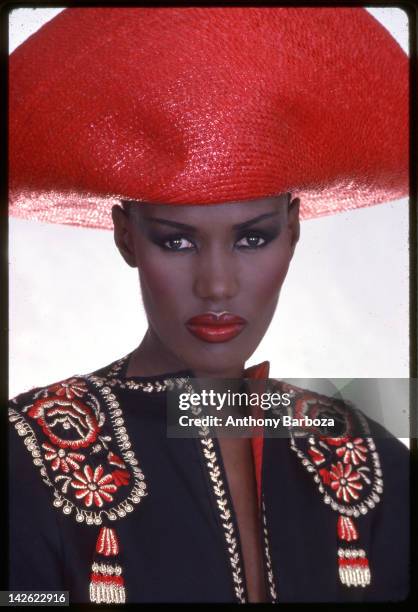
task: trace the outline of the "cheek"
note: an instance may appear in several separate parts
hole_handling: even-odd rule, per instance
[[[288,243],[280,240],[277,244],[259,254],[254,257],[254,266],[251,261],[248,266],[252,268],[246,271],[245,275],[248,280],[248,289],[247,294],[252,296],[253,303],[254,308],[260,312],[265,312],[267,316],[272,313],[271,310],[275,308],[281,289],[287,273],[291,257],[291,253]]]
[[[187,258],[180,255],[176,256],[175,267],[175,273],[173,273],[173,267],[170,263],[169,257],[157,247],[151,248],[148,244],[146,255],[142,258],[140,248],[137,253],[139,277],[143,301],[149,319],[155,323],[161,319],[160,323],[170,324],[171,317],[167,317],[167,306],[170,305],[170,312],[174,315],[181,315],[182,305],[184,309],[184,300],[190,288],[190,279],[191,271]]]

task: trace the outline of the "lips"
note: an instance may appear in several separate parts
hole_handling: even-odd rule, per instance
[[[186,326],[191,333],[200,339],[207,342],[214,343],[226,342],[236,337],[243,329],[248,322],[241,317],[230,313],[223,313],[219,315],[215,313],[205,313],[191,318],[187,321]]]

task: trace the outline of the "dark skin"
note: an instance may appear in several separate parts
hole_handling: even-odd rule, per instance
[[[197,378],[241,378],[246,362],[256,349],[264,335],[274,314],[283,282],[299,236],[299,201],[284,194],[277,197],[243,202],[201,206],[187,206],[132,204],[126,207],[114,206],[112,210],[115,242],[127,264],[138,269],[143,301],[149,324],[148,330],[130,361],[128,375],[148,376],[192,368]],[[248,323],[242,332],[229,342],[210,344],[192,335],[184,324],[191,317],[208,311],[227,311],[245,318]],[[242,228],[234,227],[256,218],[260,219]],[[184,229],[175,224],[188,225]]]
[[[202,206],[180,206],[130,203],[112,207],[115,242],[125,261],[138,269],[143,301],[148,321],[148,329],[142,341],[132,355],[128,365],[127,376],[148,376],[189,369],[199,378],[242,378],[246,362],[260,343],[273,317],[284,280],[299,237],[299,199],[291,199],[290,194],[257,200]],[[218,438],[240,534],[248,598],[250,602],[267,601],[262,556],[255,476],[250,438]],[[247,324],[239,335],[227,342],[209,343],[192,335],[184,325],[190,318],[209,311],[227,311],[246,319]]]

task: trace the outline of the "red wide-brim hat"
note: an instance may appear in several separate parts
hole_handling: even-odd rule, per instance
[[[363,8],[211,8],[70,8],[63,11],[13,52],[10,58],[9,186],[10,214],[29,219],[100,228],[112,228],[110,207],[122,199],[164,204],[211,204],[262,198],[288,192],[301,198],[301,214],[307,218],[397,199],[408,193],[408,58],[390,34]]]

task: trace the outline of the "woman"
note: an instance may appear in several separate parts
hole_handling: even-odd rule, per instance
[[[209,207],[186,206],[182,207],[127,204],[125,211],[117,205],[112,208],[116,244],[128,265],[139,268],[141,291],[149,322],[148,332],[136,351],[130,364],[130,373],[145,375],[181,369],[186,365],[192,364],[197,377],[241,378],[243,373],[243,365],[255,350],[266,331],[276,308],[280,290],[299,236],[299,203],[297,199],[290,201],[289,193],[277,197]],[[235,323],[231,318],[233,314],[238,318],[236,333],[232,336],[213,332],[206,335],[205,321],[194,320],[207,310],[220,314],[227,310],[230,316],[218,323],[227,331]]]
[[[10,401],[10,419],[26,444],[11,433],[11,589],[69,589],[71,601],[206,602],[397,600],[407,596],[407,456],[395,438],[371,439],[383,435],[379,426],[333,400],[280,384],[276,388],[293,393],[294,407],[304,414],[335,414],[343,425],[337,438],[319,429],[283,440],[255,435],[251,438],[217,438],[202,427],[194,439],[166,437],[166,392],[189,385],[189,378],[268,379],[268,362],[246,370],[245,365],[268,329],[299,235],[299,204],[308,217],[393,199],[405,193],[407,172],[406,127],[406,59],[384,31],[362,9],[68,9],[20,47],[11,61],[11,213],[45,220],[109,228],[111,209],[116,244],[128,265],[137,267],[149,329],[136,351],[99,370],[27,392]]]

